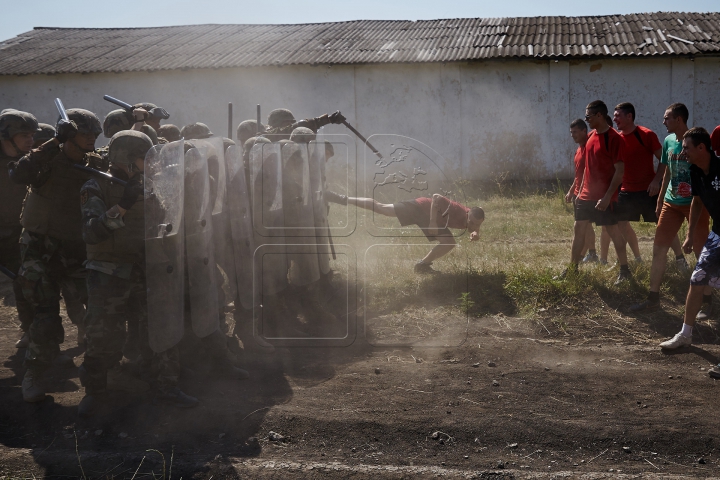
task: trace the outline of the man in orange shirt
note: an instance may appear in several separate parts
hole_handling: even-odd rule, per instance
[[[584,175],[585,165],[585,149],[588,137],[587,126],[585,122],[581,119],[575,119],[570,126],[570,133],[573,140],[578,146],[574,158],[575,175],[573,183],[565,196],[566,203],[574,203],[581,189]],[[595,248],[595,232],[592,224],[588,222],[588,227],[586,233],[585,246],[582,252],[588,251],[582,261],[584,263],[593,263],[598,261],[598,257]]]

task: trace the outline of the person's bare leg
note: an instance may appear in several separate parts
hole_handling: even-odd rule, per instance
[[[612,241],[618,258],[618,262],[620,266],[627,266],[628,262],[627,260],[626,245],[625,241],[617,225],[609,225],[604,227],[604,228]]]
[[[666,266],[669,247],[661,246],[654,244],[653,249],[653,257],[650,274],[650,292],[658,293],[661,285]]]
[[[571,264],[577,265],[582,258],[582,251],[585,244],[587,232],[587,227],[591,222],[584,220],[582,221],[575,221],[574,226],[574,234],[571,249]]]
[[[606,228],[606,226],[601,226],[600,250],[600,260],[606,262],[608,261],[609,244],[611,240]]]
[[[681,243],[679,237],[676,235],[673,240],[671,246],[671,247],[676,258],[682,256],[684,257],[684,253],[682,250]]]
[[[433,247],[433,249],[420,261],[425,264],[429,264],[443,256],[449,253],[455,247],[456,243],[452,235],[446,235],[442,236],[438,236],[439,244]]]
[[[635,232],[630,223],[630,222],[623,221],[618,223],[618,227],[622,235],[632,251],[635,258],[637,259],[641,257],[637,236]]]
[[[369,210],[379,214],[392,217],[396,216],[393,204],[384,204],[380,203],[375,200],[370,198],[356,197],[348,197],[348,204],[355,205],[366,210]]]
[[[591,222],[588,222],[587,227],[585,238],[585,241],[583,249],[581,253],[581,257],[583,258],[588,251],[595,251],[595,233],[593,225]]]

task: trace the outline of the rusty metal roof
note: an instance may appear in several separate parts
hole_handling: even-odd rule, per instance
[[[0,75],[151,71],[160,70],[295,65],[438,62],[469,61],[504,58],[637,57],[655,56],[720,55],[720,13],[693,13],[659,12],[638,14],[583,17],[560,17],[474,18],[417,21],[354,21],[331,23],[280,25],[202,25],[144,28],[103,29],[51,28],[40,27],[0,43]]]

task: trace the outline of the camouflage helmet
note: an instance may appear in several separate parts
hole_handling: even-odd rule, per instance
[[[153,145],[157,145],[159,143],[158,138],[158,136],[154,128],[153,129],[150,125],[144,124],[143,124],[140,131],[148,136],[151,140],[153,144]]]
[[[231,139],[226,137],[222,137],[223,143],[223,150],[227,150],[230,146],[236,145],[236,143]]]
[[[181,136],[180,129],[176,126],[172,124],[161,125],[157,132],[158,136],[165,138],[169,142],[180,140]]]
[[[130,115],[123,109],[117,109],[108,113],[103,122],[103,133],[106,138],[111,138],[118,132],[124,130],[129,130],[132,126],[134,122]]]
[[[38,122],[36,118],[32,114],[12,109],[5,109],[0,115],[0,139],[11,140],[16,134],[25,132],[34,133],[39,131]]]
[[[291,111],[287,109],[276,109],[271,111],[268,117],[268,126],[272,128],[279,128],[295,123],[295,119]]]
[[[138,158],[144,158],[147,153],[153,146],[151,139],[145,134],[141,132],[132,130],[124,130],[115,134],[111,139],[108,145],[108,161],[114,164],[128,164],[133,162]]]
[[[66,113],[69,119],[75,123],[78,129],[78,133],[85,134],[99,135],[99,134],[104,132],[100,121],[94,113],[84,109],[74,108],[66,110]]]
[[[43,143],[55,137],[56,131],[54,127],[48,124],[43,123],[39,123],[39,130],[35,134],[33,138],[34,143],[39,143],[37,142]]]
[[[249,119],[242,122],[238,125],[237,130],[237,139],[243,144],[250,138],[254,136],[258,133],[257,121],[253,119]],[[261,130],[264,130],[264,126],[261,125]]]
[[[297,143],[308,143],[316,139],[316,134],[310,129],[306,127],[299,127],[294,129],[290,136],[290,140]]]
[[[168,112],[163,108],[151,103],[145,102],[144,102],[133,105],[134,108],[142,108],[146,110],[151,116],[162,119],[168,119],[170,116]]]
[[[196,123],[190,124],[183,127],[181,131],[181,135],[186,139],[201,139],[208,138],[214,135],[210,130],[208,126],[202,123],[198,122]]]

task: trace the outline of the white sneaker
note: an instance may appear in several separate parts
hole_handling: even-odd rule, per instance
[[[689,270],[689,266],[684,256],[681,258],[676,258],[675,262],[677,269],[683,272],[687,271]]]
[[[670,350],[675,349],[686,346],[690,346],[692,343],[692,338],[685,336],[680,333],[678,333],[671,339],[661,343],[659,346],[663,349],[667,349]]]

